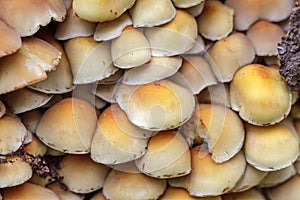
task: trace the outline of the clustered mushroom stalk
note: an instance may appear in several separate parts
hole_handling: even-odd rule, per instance
[[[300,199],[300,154],[299,45],[299,5],[293,0],[262,0],[258,1],[244,0],[130,0],[116,1],[94,0],[85,1],[77,0],[0,0],[0,199],[95,200],[138,200],[153,199],[219,200],[246,199],[265,200]]]

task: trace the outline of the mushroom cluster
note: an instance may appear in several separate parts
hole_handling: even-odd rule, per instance
[[[0,0],[0,199],[99,200],[144,200],[148,199],[169,200],[179,199],[196,200],[231,200],[235,199],[290,200],[300,199],[300,106],[299,93],[291,89],[280,74],[277,45],[288,30],[289,19],[294,5],[294,0],[262,0],[258,1],[244,0],[125,0],[121,1],[87,0]]]

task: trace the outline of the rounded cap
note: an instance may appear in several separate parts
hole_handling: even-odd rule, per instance
[[[258,64],[250,64],[239,69],[235,74],[230,84],[230,94],[231,108],[236,111],[238,111],[241,118],[250,123],[256,125],[269,125],[274,124],[284,119],[290,111],[291,108],[292,96],[291,92],[284,80],[278,72],[278,68],[272,67],[268,67]]]
[[[0,58],[16,52],[19,48],[21,48],[22,43],[21,38],[18,33],[4,22],[1,19],[0,22],[0,39],[1,37],[0,44]]]
[[[36,134],[43,143],[52,148],[60,151],[69,153],[78,154],[82,154],[90,152],[90,148],[92,139],[97,123],[97,118],[95,109],[87,102],[83,100],[75,98],[67,98],[60,101],[48,109],[43,115],[38,125],[36,130]]]
[[[106,166],[92,161],[89,155],[72,155],[70,154],[65,156],[59,164],[57,171],[63,178],[62,182],[68,187],[70,191],[77,193],[89,193],[97,190],[103,187],[104,180],[110,169]]]
[[[24,150],[29,154],[35,157],[42,156],[44,156],[46,154],[47,150],[47,146],[38,139],[36,135],[32,135],[32,141],[24,146]]]
[[[125,112],[132,123],[146,130],[163,130],[176,128],[186,122],[192,115],[195,105],[195,100],[192,94],[186,89],[168,80],[160,80],[162,81],[153,82],[148,84],[135,86],[130,86],[123,84],[120,85],[116,94],[117,101],[120,106]]]
[[[142,156],[146,152],[148,139],[152,134],[152,132],[140,129],[140,128],[135,126],[131,123],[129,121],[126,115],[120,108],[117,104],[116,104],[109,107],[103,111],[99,117],[98,121],[98,125],[92,140],[91,151],[91,158],[96,162],[107,164],[117,164],[126,162],[137,159]]]
[[[155,135],[150,138],[148,145],[147,152],[140,158],[135,161],[137,168],[142,172],[152,177],[161,178],[172,178],[186,175],[190,173],[191,169],[191,159],[189,147],[183,136],[179,132],[175,131],[161,131]]]
[[[195,17],[199,16],[202,12],[204,8],[205,1],[202,1],[201,3],[191,7],[184,9],[193,16]]]
[[[171,187],[169,185],[165,191],[163,195],[163,196],[160,197],[159,200],[173,200],[177,199],[184,200],[222,200],[222,198],[221,196],[211,197],[195,197],[190,195],[187,190],[177,187],[179,188]]]
[[[181,8],[187,8],[198,5],[205,1],[206,0],[172,0],[173,3],[176,7]]]
[[[273,171],[281,169],[286,167],[290,165],[298,158],[299,152],[299,145],[298,138],[294,135],[290,129],[280,123],[273,125],[264,127],[251,125],[246,126],[246,135],[244,147],[246,158],[249,164],[262,171]]]
[[[65,17],[66,13],[66,9],[64,4],[62,0],[31,0],[27,1],[17,0],[13,0],[9,1],[1,0],[0,3],[0,18],[12,27],[23,37],[29,36],[34,34],[39,30],[40,26],[46,26],[52,19],[56,21],[63,21]]]

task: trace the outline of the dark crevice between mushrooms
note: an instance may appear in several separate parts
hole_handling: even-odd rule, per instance
[[[296,91],[300,91],[300,1],[298,0],[295,2],[295,6],[291,14],[290,18],[290,22],[288,31],[286,35],[282,37],[281,41],[278,45],[278,51],[280,63],[279,73],[283,76],[288,84],[292,90]]]

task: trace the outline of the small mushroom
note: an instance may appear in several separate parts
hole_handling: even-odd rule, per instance
[[[93,162],[89,155],[73,155],[69,154],[64,157],[59,164],[57,171],[63,178],[62,182],[67,186],[70,191],[77,193],[83,194],[92,192],[102,188],[104,183],[104,180],[109,171],[110,168],[104,165],[97,163]]]
[[[188,192],[188,191],[182,188],[177,188],[168,186],[165,191],[163,195],[158,199],[161,200],[173,200],[177,199],[184,200],[222,200],[222,198],[221,196],[209,197],[199,197],[191,196]]]
[[[202,12],[204,8],[205,1],[202,1],[201,3],[191,7],[186,8],[185,10],[193,16],[195,17],[199,16]]]
[[[175,16],[176,14],[176,10],[174,6],[173,5],[171,0],[162,0],[158,1],[148,0],[137,0],[134,5],[129,11],[132,18],[134,28],[135,27],[149,27],[158,26],[167,23],[172,20]]]
[[[226,194],[222,196],[222,200],[266,200],[262,192],[261,192],[257,189],[253,188],[242,192]]]
[[[178,127],[187,121],[192,115],[195,105],[195,100],[193,95],[186,89],[168,80],[162,80],[142,85],[132,86],[121,84],[116,93],[116,99],[120,107],[127,115],[129,120],[134,124],[144,129],[153,131],[171,129]]]
[[[47,185],[47,188],[54,192],[59,198],[61,200],[82,200],[84,199],[84,195],[83,194],[79,194],[72,192],[68,190],[64,190],[58,182],[54,182]]]
[[[147,152],[140,158],[135,161],[137,168],[143,173],[149,176],[157,178],[172,178],[186,175],[191,172],[191,159],[189,147],[187,143],[181,134],[177,131],[161,131],[155,135],[150,138],[147,148]]]
[[[248,124],[246,127],[246,135],[244,147],[245,155],[248,163],[259,170],[264,171],[273,171],[282,169],[289,166],[298,158],[299,154],[299,144],[298,139],[291,130],[281,123],[276,124],[268,126],[256,126]]]
[[[206,1],[204,0],[172,0],[172,1],[176,7],[181,8],[187,8],[195,6],[200,4]]]
[[[213,41],[222,39],[229,35],[232,32],[233,28],[233,20],[234,10],[228,6],[223,4],[222,2],[215,0],[205,1],[203,12],[197,17],[198,29],[199,33],[205,38]]]
[[[47,146],[38,139],[36,135],[33,135],[32,137],[32,141],[24,146],[24,150],[29,154],[35,157],[42,156],[44,156],[46,154],[47,150]]]
[[[36,129],[36,134],[43,143],[52,148],[60,151],[69,153],[78,154],[85,154],[90,152],[91,141],[97,124],[97,118],[95,109],[86,101],[80,99],[74,98],[67,98],[60,101],[45,111]]]

